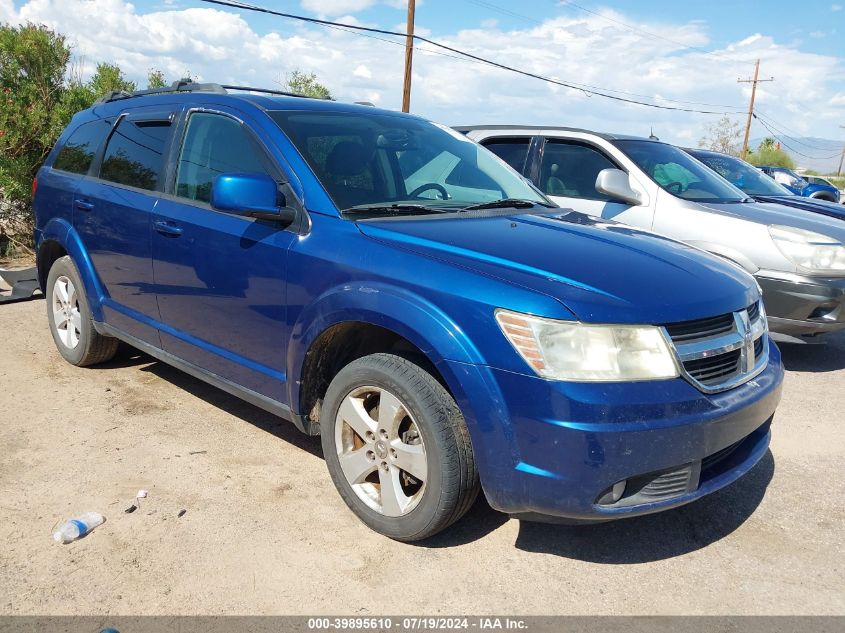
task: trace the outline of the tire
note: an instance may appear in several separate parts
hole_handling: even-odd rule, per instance
[[[330,384],[324,402],[321,424],[322,445],[328,470],[339,493],[351,510],[371,529],[396,540],[408,542],[425,539],[441,531],[462,517],[472,505],[479,491],[479,479],[470,438],[462,415],[453,398],[433,376],[414,363],[395,355],[380,353],[357,359],[341,370]],[[390,494],[382,493],[388,481]]]
[[[78,270],[70,257],[64,256],[55,261],[48,274],[45,290],[49,327],[57,348],[64,359],[75,366],[84,367],[105,362],[113,358],[118,348],[119,343],[117,339],[99,334],[94,327],[92,314]]]

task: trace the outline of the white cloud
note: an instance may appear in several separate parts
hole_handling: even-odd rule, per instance
[[[831,11],[835,12],[839,12],[843,9],[843,5],[839,4],[832,4],[831,7]]]
[[[302,0],[301,5],[303,9],[323,16],[335,16],[358,12],[369,8],[376,4],[376,0]]]
[[[613,89],[617,96],[697,109],[720,110],[724,108],[682,103],[673,100],[733,105],[738,112],[747,107],[750,85],[736,83],[736,78],[751,75],[755,59],[761,58],[761,77],[775,76],[776,82],[759,84],[757,98],[758,108],[769,117],[798,132],[837,139],[845,111],[841,87],[845,82],[845,65],[842,58],[802,52],[795,44],[783,44],[764,34],[752,34],[709,55],[615,26],[595,16],[576,15],[550,19],[530,28],[507,30],[499,26],[430,35],[446,44],[548,77]],[[161,68],[171,80],[189,70],[203,80],[269,86],[295,68],[314,73],[340,100],[368,101],[399,110],[401,102],[404,39],[393,44],[334,29],[280,24],[284,31],[259,34],[238,13],[211,8],[140,12],[124,0],[30,0],[15,14],[8,0],[0,0],[0,17],[4,12],[14,20],[44,23],[68,35],[88,74],[97,60],[117,62],[131,78],[143,83],[149,68]],[[412,111],[444,123],[515,123],[569,125],[648,136],[651,126],[658,137],[671,142],[694,143],[715,116],[652,109],[601,98],[482,65],[443,56],[426,43],[415,54]],[[688,46],[709,48],[703,23],[659,23],[637,25],[650,32],[671,34],[671,38]],[[751,135],[767,134],[757,122]],[[611,14],[629,23],[624,15]]]
[[[360,64],[355,69],[352,74],[357,77],[368,79],[372,78],[372,73],[366,65]]]
[[[14,6],[12,0],[0,0],[0,23],[13,21],[15,17],[15,11]]]

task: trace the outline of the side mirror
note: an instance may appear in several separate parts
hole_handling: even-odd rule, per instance
[[[295,210],[287,206],[276,181],[266,174],[256,173],[225,173],[215,177],[212,186],[211,207],[232,214],[276,221],[288,226],[295,220],[296,214]]]
[[[596,180],[595,187],[597,191],[632,205],[637,206],[642,204],[642,196],[631,187],[628,174],[622,170],[610,168],[599,172]]]

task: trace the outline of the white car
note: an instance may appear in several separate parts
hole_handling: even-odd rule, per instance
[[[491,150],[559,205],[602,218],[657,232],[693,245],[730,260],[754,275],[763,290],[770,328],[779,340],[800,341],[800,337],[845,329],[845,221],[773,203],[759,203],[681,149],[655,139],[599,133],[580,129],[554,127],[470,126],[455,128]]]

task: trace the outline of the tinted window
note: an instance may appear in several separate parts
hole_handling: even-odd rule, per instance
[[[610,200],[609,196],[600,193],[594,188],[599,171],[610,168],[616,168],[616,165],[597,149],[586,145],[565,143],[551,141],[546,144],[541,165],[540,187],[547,195],[602,200]]]
[[[509,165],[522,174],[528,153],[530,138],[494,138],[486,140],[482,143],[484,146],[502,159]]]
[[[54,161],[53,168],[79,174],[87,173],[96,153],[111,129],[112,121],[108,120],[98,120],[83,124],[72,133]]]
[[[375,112],[279,112],[270,113],[305,159],[340,209],[364,206],[378,206],[409,202],[434,208],[458,208],[503,198],[520,198],[548,204],[544,198],[485,149],[450,129],[413,117]],[[373,215],[391,211],[372,209]]]
[[[744,193],[713,171],[678,148],[664,143],[640,140],[618,140],[614,143],[660,187],[673,195],[686,200],[708,202],[740,202],[746,198]]]
[[[100,171],[100,178],[113,182],[149,190],[156,190],[162,169],[164,149],[170,129],[170,121],[135,121],[123,118],[109,140]]]
[[[211,201],[212,182],[217,175],[225,173],[270,173],[264,154],[240,123],[226,116],[203,113],[196,113],[190,117],[177,169],[176,188],[176,196],[207,203]]]
[[[771,178],[749,164],[737,158],[726,155],[698,152],[691,150],[690,154],[712,169],[721,176],[749,195],[786,196],[794,195]]]

